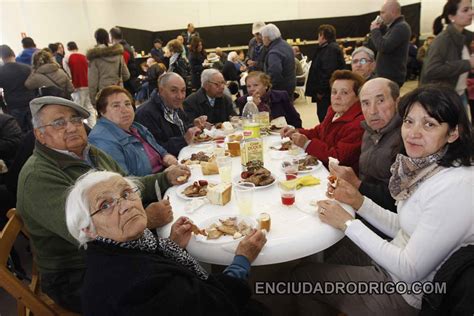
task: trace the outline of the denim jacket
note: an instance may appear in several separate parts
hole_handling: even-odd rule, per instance
[[[89,142],[107,153],[130,175],[139,176],[147,175],[152,173],[152,167],[144,148],[141,142],[135,137],[129,134],[117,125],[104,117],[98,120],[96,125],[89,134]],[[162,158],[168,153],[163,147],[158,144],[153,136],[145,126],[133,121],[132,127],[136,128],[141,136],[160,154]]]

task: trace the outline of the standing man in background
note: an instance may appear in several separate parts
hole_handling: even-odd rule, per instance
[[[4,64],[3,66],[0,66],[0,87],[3,88],[4,94],[4,100],[6,104],[7,113],[15,118],[23,131],[24,134],[32,129],[31,116],[29,105],[29,103],[34,97],[34,92],[26,88],[24,84],[31,72],[31,67],[19,62],[15,62],[15,55],[12,49],[6,45],[0,45],[0,56]]]
[[[133,96],[140,88],[138,79],[139,71],[135,61],[135,53],[133,48],[129,44],[123,37],[121,29],[119,27],[115,27],[110,29],[109,33],[113,44],[118,43],[122,45],[124,50],[123,55],[124,60],[130,73],[130,78],[124,82],[124,86]]]
[[[31,37],[24,37],[21,42],[22,42],[23,50],[20,54],[20,55],[16,57],[16,61],[19,63],[27,64],[29,66],[33,65],[32,64],[32,57],[34,53],[38,50],[34,41]]]
[[[248,58],[246,63],[248,67],[249,71],[263,71],[265,57],[267,52],[267,48],[263,44],[263,40],[260,31],[266,24],[263,22],[255,22],[252,26],[252,34],[255,36],[249,41],[248,48]]]
[[[96,122],[96,112],[91,103],[88,86],[88,62],[86,56],[78,52],[78,48],[75,42],[72,41],[67,43],[67,48],[70,53],[63,58],[63,68],[69,75],[71,77],[74,88],[72,95],[73,100],[87,110],[91,114],[87,120],[90,127],[93,128]]]
[[[329,81],[334,71],[340,69],[344,69],[345,65],[343,54],[336,41],[336,30],[332,25],[324,24],[318,27],[318,40],[319,44],[313,57],[307,80],[305,95],[312,97],[312,102],[317,103],[317,115],[319,119],[319,122],[323,122],[331,102],[331,89]]]
[[[409,42],[411,34],[411,29],[409,25],[401,14],[401,7],[398,1],[390,0],[386,0],[380,11],[381,22],[377,19],[371,23],[370,27],[371,33],[371,41],[377,50],[376,65],[376,73],[377,77],[383,77],[391,80],[397,83],[401,87],[404,83],[406,78]],[[384,34],[381,29],[383,23],[387,28]]]

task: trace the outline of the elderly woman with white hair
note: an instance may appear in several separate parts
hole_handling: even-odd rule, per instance
[[[82,291],[83,315],[146,315],[159,313],[165,315],[219,314],[234,315],[262,314],[265,308],[250,299],[251,291],[246,281],[251,263],[258,255],[266,242],[265,233],[255,230],[238,244],[233,262],[221,273],[209,275],[191,255],[184,250],[191,237],[191,221],[185,217],[181,217],[172,225],[170,238],[157,238],[146,228],[147,218],[140,197],[140,188],[130,179],[113,172],[103,171],[92,171],[79,178],[69,194],[66,203],[66,220],[69,232],[87,252],[87,270]]]
[[[233,51],[228,54],[227,59],[222,70],[222,73],[226,81],[239,81],[241,76],[242,72],[246,71],[246,66],[241,63],[239,57],[238,53],[235,51]]]
[[[290,45],[286,41],[281,38],[280,30],[273,24],[268,24],[259,31],[262,36],[264,45],[268,50],[265,60],[264,67],[264,72],[268,74],[271,78],[271,83],[274,90],[286,90],[292,99],[296,83],[295,64],[295,60],[293,51]]]

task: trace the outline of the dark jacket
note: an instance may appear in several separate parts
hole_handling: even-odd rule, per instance
[[[312,60],[308,76],[306,87],[305,95],[312,97],[314,103],[317,98],[317,94],[324,95],[330,95],[330,88],[329,79],[334,71],[340,69],[344,69],[345,63],[341,50],[336,42],[330,42],[326,45],[318,46]]]
[[[31,67],[21,63],[15,62],[7,63],[0,67],[0,85],[4,90],[5,101],[7,104],[8,109],[18,109],[29,108],[29,103],[35,96],[33,92],[26,88],[24,84],[31,72]]]
[[[149,100],[142,104],[137,111],[135,120],[145,126],[153,135],[158,143],[164,147],[169,153],[177,157],[181,149],[188,145],[178,126],[169,122],[165,119],[163,109],[162,110],[163,101],[155,89]],[[189,120],[184,111],[180,109],[178,114],[182,121],[186,131],[192,124],[192,120]]]
[[[204,54],[197,52],[190,52],[189,57],[189,62],[191,69],[191,76],[192,88],[195,89],[199,89],[201,85],[201,74],[204,68],[203,65],[202,65],[206,58],[206,55],[204,51]]]
[[[213,274],[205,281],[200,279],[191,271],[175,262],[165,258],[161,253],[146,253],[138,250],[121,248],[92,242],[88,244],[87,253],[87,270],[83,290],[83,315],[90,315],[237,315],[247,315],[244,310],[250,298],[251,293],[246,281],[221,274]]]
[[[293,126],[296,128],[302,128],[302,121],[299,114],[296,110],[286,91],[270,89],[265,95],[261,97],[261,103],[262,103],[270,108],[270,118],[271,120],[281,116],[284,116],[288,124]],[[244,95],[236,100],[237,105],[239,108],[241,114],[243,109],[246,103],[248,95]],[[261,108],[259,104],[259,109]]]
[[[390,193],[388,187],[389,180],[391,176],[390,168],[401,148],[403,147],[400,130],[402,121],[397,114],[389,123],[389,124],[377,133],[369,127],[364,120],[361,124],[365,131],[363,135],[362,142],[361,153],[359,161],[359,176],[362,181],[359,190],[362,194],[368,197],[381,206],[396,212],[395,202]]]
[[[222,74],[225,80],[228,81],[239,81],[240,79],[240,73],[241,73],[239,69],[237,69],[234,63],[230,61],[225,61],[222,71]]]
[[[451,23],[446,29],[436,37],[430,46],[423,64],[422,74],[420,80],[421,84],[441,82],[447,84],[453,88],[455,88],[460,75],[471,70],[470,60],[462,60],[462,51],[464,46],[467,46],[468,50],[470,50],[470,41],[471,43],[473,33],[466,30],[461,33],[455,29]]]
[[[258,53],[257,52],[257,43],[255,37],[254,37],[249,41],[248,48],[248,57],[249,59],[257,62],[257,65],[253,67],[249,67],[249,70],[263,71],[265,58],[268,51],[268,50],[262,43],[261,47],[262,46]]]
[[[25,83],[31,72],[31,67],[21,63],[15,62],[9,62],[0,67],[0,87],[4,89],[4,98],[6,103],[7,113],[13,116],[17,121],[24,132],[26,132],[32,128],[31,123],[31,115],[29,107],[29,103],[35,96],[34,92],[25,87]]]
[[[265,59],[264,67],[264,71],[271,77],[272,87],[277,90],[286,90],[289,96],[292,96],[295,89],[296,82],[294,53],[290,45],[281,38],[277,38],[270,43]]]
[[[215,103],[212,108],[210,104],[205,91],[202,87],[199,90],[189,96],[184,100],[183,105],[184,109],[189,120],[192,121],[196,118],[202,115],[207,115],[208,118],[207,121],[214,124],[226,121],[229,121],[229,117],[232,116],[237,115],[233,109],[233,103],[231,98],[225,94],[221,97],[215,99]]]
[[[405,20],[403,16],[400,16],[391,23],[384,35],[380,29],[375,29],[371,31],[371,40],[377,50],[376,65],[376,72],[377,76],[389,79],[401,85],[405,82],[408,54],[408,50],[411,33],[411,29],[409,25]]]
[[[461,248],[454,253],[449,258],[441,267],[436,274],[433,280],[433,284],[444,284],[446,288],[446,293],[433,293],[423,296],[422,307],[419,316],[472,315],[474,314],[474,302],[473,298],[474,288],[474,255],[474,245],[469,245]]]
[[[0,114],[0,159],[4,160],[9,167],[11,161],[14,157],[20,145],[22,137],[22,133],[21,129],[16,121],[14,117],[6,114]]]

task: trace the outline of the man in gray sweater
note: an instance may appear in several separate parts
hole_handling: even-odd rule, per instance
[[[391,80],[397,83],[400,87],[405,83],[409,42],[411,34],[411,29],[409,25],[401,14],[401,7],[398,1],[386,0],[380,11],[380,18],[372,22],[370,26],[371,34],[371,40],[377,50],[376,67],[376,73],[377,77],[383,77]],[[385,33],[382,32],[382,24],[387,27]]]

